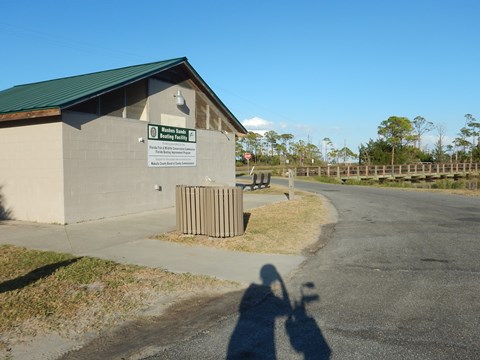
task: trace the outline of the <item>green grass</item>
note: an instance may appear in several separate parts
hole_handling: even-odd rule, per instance
[[[295,179],[302,181],[318,182],[322,183],[339,184],[342,182],[337,177],[317,176],[297,176]]]
[[[431,184],[431,188],[434,189],[466,189],[467,187],[467,182],[464,180],[458,180],[440,179],[442,180],[437,180],[433,183]]]

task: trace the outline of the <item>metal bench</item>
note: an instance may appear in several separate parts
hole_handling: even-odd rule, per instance
[[[258,177],[258,176],[255,172],[252,176],[252,182],[247,184],[244,184],[243,187],[244,190],[249,187],[251,191],[252,190],[256,190],[255,189],[258,185],[257,181]]]
[[[270,187],[271,177],[271,173],[267,173],[265,177],[265,175],[263,172],[261,175],[260,188],[266,188]]]
[[[252,175],[252,179],[251,183],[245,184],[243,185],[243,189],[250,188],[250,190],[252,190],[266,188],[270,187],[271,177],[271,173],[265,173],[261,172],[263,173],[255,173]]]

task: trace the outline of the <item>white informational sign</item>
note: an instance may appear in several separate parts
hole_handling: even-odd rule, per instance
[[[181,167],[196,166],[196,130],[192,129],[175,127],[169,126],[148,124],[148,167]]]

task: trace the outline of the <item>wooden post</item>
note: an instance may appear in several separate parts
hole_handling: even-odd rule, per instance
[[[205,111],[206,113],[206,128],[207,130],[210,129],[210,108],[208,104],[207,103]]]
[[[294,174],[293,170],[289,169],[288,171],[289,187],[289,195],[288,199],[290,200],[294,200]]]

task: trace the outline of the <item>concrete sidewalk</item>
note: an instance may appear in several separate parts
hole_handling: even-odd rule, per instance
[[[175,207],[160,210],[68,225],[41,224],[17,221],[0,221],[0,244],[10,244],[35,249],[69,253],[79,256],[91,256],[123,263],[162,268],[168,271],[207,275],[221,279],[238,281],[243,283],[258,282],[261,266],[272,263],[283,277],[300,265],[304,258],[301,256],[294,256],[271,254],[257,254],[227,251],[200,246],[189,246],[163,241],[148,239],[153,235],[173,231],[176,227]],[[248,194],[244,195],[244,209],[246,210],[280,201],[285,201],[286,197],[282,195]]]

